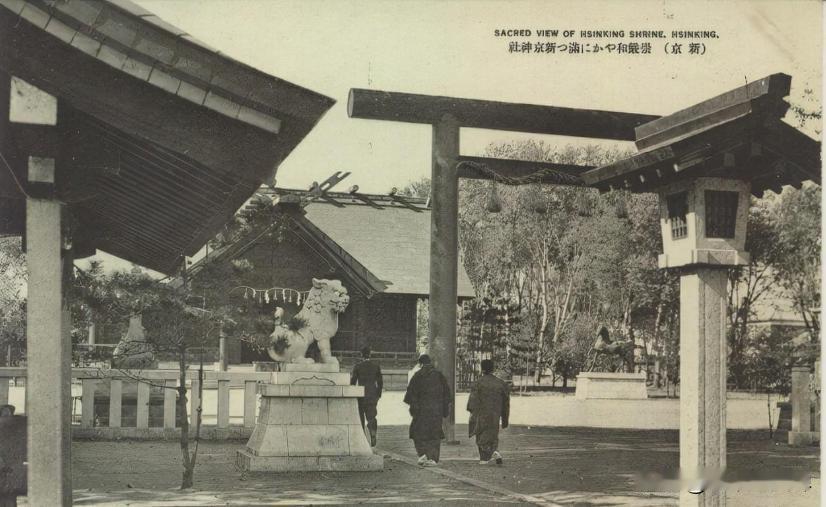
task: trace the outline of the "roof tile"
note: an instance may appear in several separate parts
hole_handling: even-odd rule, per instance
[[[429,294],[430,223],[430,210],[417,212],[401,207],[387,207],[376,209],[366,205],[345,205],[342,209],[328,203],[314,202],[306,207],[306,218],[357,260],[379,279],[389,284],[386,293],[418,294],[423,295]],[[464,297],[473,297],[475,293],[465,270],[460,263],[458,277],[458,295]]]
[[[51,16],[47,13],[37,8],[30,4],[26,4],[19,15],[31,23],[40,28],[45,28]]]
[[[104,4],[98,1],[62,1],[53,3],[53,8],[58,11],[70,16],[78,21],[82,24],[88,27],[93,27],[99,15],[103,8]]]
[[[207,94],[206,90],[193,85],[184,81],[182,81],[177,92],[178,96],[200,105],[203,104]]]
[[[127,55],[111,47],[104,44],[98,53],[97,58],[106,63],[118,69],[122,68],[127,57]]]
[[[152,71],[149,78],[150,83],[157,86],[162,89],[171,93],[176,94],[181,84],[181,80],[172,76],[156,67]]]
[[[26,2],[23,0],[0,0],[0,5],[1,5],[10,10],[16,15],[19,15],[20,13],[26,5]]]
[[[142,80],[148,80],[152,67],[131,57],[128,57],[124,62],[122,69],[125,72]]]
[[[145,16],[152,15],[151,12],[128,0],[106,0],[111,4],[131,14],[139,16]]]
[[[45,29],[50,33],[66,43],[70,43],[74,37],[77,30],[65,24],[53,17],[48,23]]]
[[[203,105],[213,110],[235,119],[238,115],[240,110],[240,105],[222,96],[210,91],[207,95]]]
[[[143,27],[133,43],[132,48],[150,58],[166,64],[172,64],[176,57],[176,52],[165,44],[162,33],[157,30],[146,27]]]
[[[102,12],[96,23],[96,31],[107,38],[116,41],[126,47],[132,47],[137,36],[137,28],[135,23],[131,22],[128,16],[114,9],[108,9]]]
[[[79,31],[75,35],[71,42],[71,45],[92,56],[97,56],[98,52],[101,47],[101,43]]]

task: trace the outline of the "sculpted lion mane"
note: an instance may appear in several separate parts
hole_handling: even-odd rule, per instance
[[[313,279],[311,289],[301,310],[287,322],[280,322],[283,312],[280,308],[276,310],[275,329],[271,335],[268,353],[273,360],[281,362],[304,363],[313,363],[314,359],[305,357],[308,348],[314,340],[318,343],[321,363],[339,363],[331,354],[330,339],[336,334],[338,326],[338,314],[344,312],[350,302],[347,291],[338,280]]]

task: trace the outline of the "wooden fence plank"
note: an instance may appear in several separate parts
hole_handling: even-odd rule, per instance
[[[244,396],[244,427],[254,427],[256,418],[257,399],[256,394],[257,381],[245,381]]]
[[[230,380],[218,380],[218,387],[217,412],[217,428],[227,428],[229,425],[229,392]]]
[[[81,410],[82,410],[81,419],[81,428],[90,428],[94,426],[94,398],[98,380],[94,379],[82,379]]]
[[[118,379],[111,379],[110,382],[109,418],[109,427],[113,428],[117,428],[121,427],[122,401],[122,380]]]
[[[9,389],[10,379],[7,377],[0,377],[0,405],[8,404],[9,400]]]
[[[137,382],[137,417],[136,428],[149,428],[149,412],[150,390],[150,385],[145,382]]]

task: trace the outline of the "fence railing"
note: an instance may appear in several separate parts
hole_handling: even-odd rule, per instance
[[[173,435],[180,426],[177,402],[179,380],[179,372],[175,370],[126,370],[91,368],[73,368],[72,373],[73,416],[80,408],[79,421],[74,416],[75,434],[107,438],[153,438],[160,434]],[[203,438],[224,438],[248,436],[255,424],[257,409],[257,383],[270,381],[270,373],[204,371],[204,404],[199,398],[198,371],[191,369],[187,372],[187,414],[194,425],[196,410],[202,405]],[[21,384],[25,385],[26,369],[17,367],[1,367],[0,372],[0,405],[9,403],[12,383],[19,390]],[[22,400],[17,399],[17,413],[25,412],[25,397],[29,394],[27,386]],[[239,403],[231,403],[231,390],[243,395]]]

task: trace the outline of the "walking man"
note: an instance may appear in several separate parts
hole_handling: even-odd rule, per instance
[[[364,386],[364,396],[358,399],[358,406],[362,429],[365,425],[365,419],[370,435],[371,446],[376,447],[377,423],[377,405],[378,401],[381,397],[383,386],[383,379],[380,365],[370,359],[371,355],[371,351],[370,347],[366,346],[361,350],[363,360],[354,366],[351,375],[350,384]]]
[[[410,412],[412,419],[409,431],[409,438],[413,439],[415,448],[418,456],[418,464],[422,466],[436,466],[439,460],[441,440],[445,437],[443,430],[443,418],[449,415],[450,404],[452,403],[451,390],[444,375],[433,367],[431,360],[426,353],[419,357],[420,370],[413,375],[406,392],[404,402],[410,406]]]
[[[488,464],[494,462],[501,465],[504,461],[498,450],[498,438],[500,418],[503,429],[508,427],[509,411],[509,389],[507,383],[493,375],[494,365],[492,360],[486,359],[481,362],[482,376],[472,387],[468,401],[467,409],[470,413],[469,424],[469,438],[475,435],[480,458],[479,464]]]

